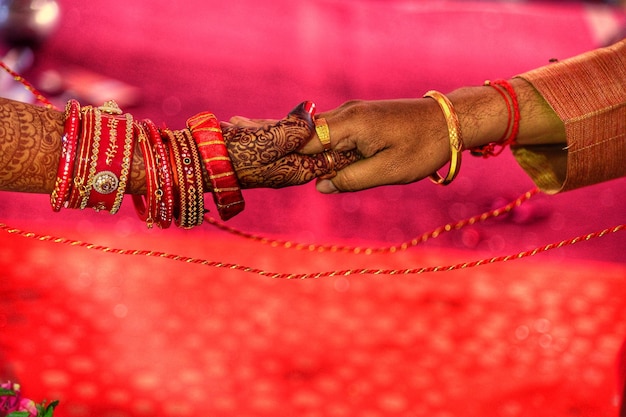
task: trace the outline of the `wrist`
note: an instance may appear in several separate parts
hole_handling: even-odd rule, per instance
[[[453,91],[448,95],[454,106],[458,116],[463,135],[465,148],[468,149],[483,146],[501,139],[509,124],[508,105],[496,89],[485,86],[475,86],[473,87],[463,87]]]
[[[497,142],[507,130],[511,121],[506,102],[496,89],[483,86],[463,87],[453,91],[448,96],[454,105],[459,118],[466,149],[483,146],[493,142]],[[517,97],[519,105],[519,128],[514,143],[521,145],[540,145],[560,143],[566,142],[564,125],[555,112],[531,84],[520,78],[513,78],[509,82]]]
[[[521,119],[519,132],[517,140],[517,144],[522,145],[543,145],[561,143],[566,143],[565,128],[563,123],[552,108],[533,86],[528,82],[521,78],[514,78],[510,82],[517,93],[519,98]]]

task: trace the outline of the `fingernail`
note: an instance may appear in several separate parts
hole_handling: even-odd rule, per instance
[[[315,111],[315,105],[314,103],[310,101],[306,101],[305,103],[304,101],[304,109],[308,114],[313,115]]]
[[[311,118],[312,119],[315,112],[315,105],[314,103],[309,101],[305,101],[297,105],[290,113],[290,115],[298,115],[302,116],[304,112],[305,113],[308,114]]]

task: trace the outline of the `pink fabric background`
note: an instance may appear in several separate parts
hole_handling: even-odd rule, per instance
[[[215,415],[220,416],[567,416],[615,415],[618,398],[617,355],[626,334],[624,233],[561,249],[528,260],[416,277],[343,277],[293,282],[154,259],[119,256],[31,240],[0,233],[0,378],[18,379],[30,397],[62,400],[59,416]],[[281,117],[302,100],[313,100],[323,111],[352,98],[373,99],[420,96],[431,87],[445,92],[459,86],[512,75],[598,46],[604,39],[590,22],[589,6],[576,2],[354,1],[109,1],[105,3],[62,0],[63,24],[39,52],[32,80],[51,70],[66,75],[75,66],[137,86],[140,98],[128,111],[177,128],[198,111],[211,110],[224,120],[237,113],[253,117]],[[129,200],[117,216],[91,212],[50,213],[47,196],[4,193],[0,198],[0,221],[23,229],[117,247],[160,250],[283,272],[307,272],[362,267],[400,268],[439,265],[513,253],[624,222],[624,179],[557,196],[538,196],[508,216],[447,235],[398,256],[355,257],[277,249],[231,236],[207,225],[194,231],[148,230],[136,218]],[[459,178],[446,189],[426,182],[336,196],[319,196],[311,184],[290,190],[246,190],[247,210],[228,224],[251,232],[301,242],[377,245],[399,243],[436,227],[500,206],[534,186],[507,153],[494,160],[465,159]],[[616,9],[602,28],[618,27],[625,17]]]
[[[110,1],[106,7],[96,7],[78,1],[64,0],[62,26],[41,52],[36,69],[66,72],[75,65],[119,80],[139,88],[138,106],[127,108],[138,117],[147,117],[175,128],[183,126],[187,116],[209,109],[225,120],[234,115],[280,118],[302,100],[313,100],[320,110],[329,109],[351,99],[378,99],[419,96],[432,87],[445,92],[463,85],[480,84],[486,79],[507,77],[547,63],[550,58],[565,58],[595,47],[601,42],[592,27],[586,5],[576,2],[535,3],[422,1],[413,2],[351,1],[321,1],[303,5],[288,1],[224,3],[220,2]],[[292,238],[327,242],[336,239],[361,239],[397,243],[434,227],[496,207],[534,187],[507,152],[502,157],[487,161],[465,157],[460,179],[448,188],[435,187],[428,182],[337,196],[319,196],[311,185],[285,190],[255,190],[246,192],[247,210],[230,224],[256,232],[285,234]],[[513,215],[472,232],[439,239],[432,245],[510,253],[623,223],[623,179],[602,185],[558,196],[537,198]],[[118,223],[124,218],[65,213],[55,216],[48,212],[44,197],[3,197],[0,208],[4,218],[44,218],[46,223],[76,221]],[[593,244],[564,249],[551,256],[622,261],[625,237],[620,235]],[[607,31],[624,17],[618,10],[605,26]],[[101,97],[106,97],[107,84],[97,86]],[[134,231],[143,232],[143,225],[130,221]]]

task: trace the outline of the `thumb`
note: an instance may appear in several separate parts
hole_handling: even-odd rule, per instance
[[[316,183],[316,188],[318,192],[325,194],[335,194],[340,192],[331,179],[318,179]]]
[[[310,139],[314,131],[314,123],[313,119],[315,112],[315,104],[309,101],[305,101],[296,106],[288,115],[288,116],[272,126],[269,127],[268,131],[271,137],[278,137],[283,136],[278,132],[282,132],[286,140],[282,151],[286,154],[294,151],[299,148]]]

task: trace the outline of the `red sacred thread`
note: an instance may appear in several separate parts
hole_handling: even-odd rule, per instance
[[[492,82],[493,85],[499,86],[505,89],[509,95],[511,99],[513,110],[514,118],[512,127],[509,135],[501,146],[503,147],[512,145],[515,141],[519,130],[520,118],[521,120],[520,112],[520,108],[517,96],[512,86],[505,80],[497,80]],[[499,151],[502,152],[502,149]]]
[[[493,87],[499,93],[506,103],[508,114],[507,128],[504,133],[501,139],[497,141],[470,149],[471,154],[475,156],[481,156],[485,158],[500,155],[506,147],[514,144],[519,131],[520,117],[520,108],[517,96],[512,86],[505,80],[499,80],[491,81],[487,80],[483,85]],[[500,147],[496,151],[496,146]]]
[[[11,227],[0,222],[0,229],[10,234],[45,242],[49,242],[84,248],[102,252],[123,255],[140,256],[160,258],[187,263],[246,272],[278,279],[309,279],[338,276],[363,275],[413,275],[434,272],[450,271],[529,257],[551,250],[602,237],[606,235],[626,230],[625,224],[568,239],[510,255],[486,258],[469,262],[407,269],[380,269],[362,268],[305,273],[283,273],[267,271],[249,266],[178,255],[159,251],[132,249],[119,249],[77,240],[38,234]],[[380,248],[367,248],[333,245],[304,244],[268,238],[241,231],[221,223],[212,218],[206,218],[209,223],[232,234],[276,247],[280,246],[293,249],[315,251],[350,252],[354,254],[391,253],[402,251],[439,236],[443,233],[463,228],[509,212],[523,203],[540,191],[536,188],[529,191],[503,207],[483,213],[455,223],[449,223],[401,244]],[[12,75],[15,80],[21,83],[42,103],[48,108],[55,109],[57,108],[22,77],[0,61],[0,67]]]
[[[284,273],[268,271],[244,265],[236,264],[178,255],[159,251],[114,248],[82,241],[33,233],[10,227],[0,222],[0,229],[8,233],[45,242],[49,242],[79,247],[96,251],[121,255],[141,256],[165,259],[190,264],[202,265],[217,268],[234,270],[277,279],[315,279],[329,277],[359,275],[415,275],[433,272],[439,272],[459,270],[483,265],[520,259],[532,256],[555,249],[602,237],[606,235],[626,230],[626,223],[614,227],[549,244],[530,250],[510,255],[486,258],[473,261],[446,265],[404,269],[387,269],[361,268],[303,273]]]
[[[29,92],[31,92],[38,101],[45,105],[45,107],[56,110],[60,110],[56,106],[49,101],[43,94],[39,92],[36,88],[20,75],[7,66],[4,62],[0,61],[0,67],[13,77],[16,81],[21,83]]]
[[[452,223],[448,223],[400,244],[380,248],[331,245],[311,244],[299,243],[285,240],[273,239],[243,231],[237,229],[220,222],[212,217],[205,216],[205,220],[210,224],[229,233],[248,239],[276,247],[283,247],[288,249],[305,250],[312,252],[340,252],[358,254],[389,253],[393,253],[406,250],[417,245],[438,237],[442,234],[448,232],[461,229],[468,226],[483,222],[491,218],[497,217],[510,212],[515,208],[520,206],[532,197],[540,192],[539,188],[535,188],[526,192],[516,199],[508,204],[499,208]]]

